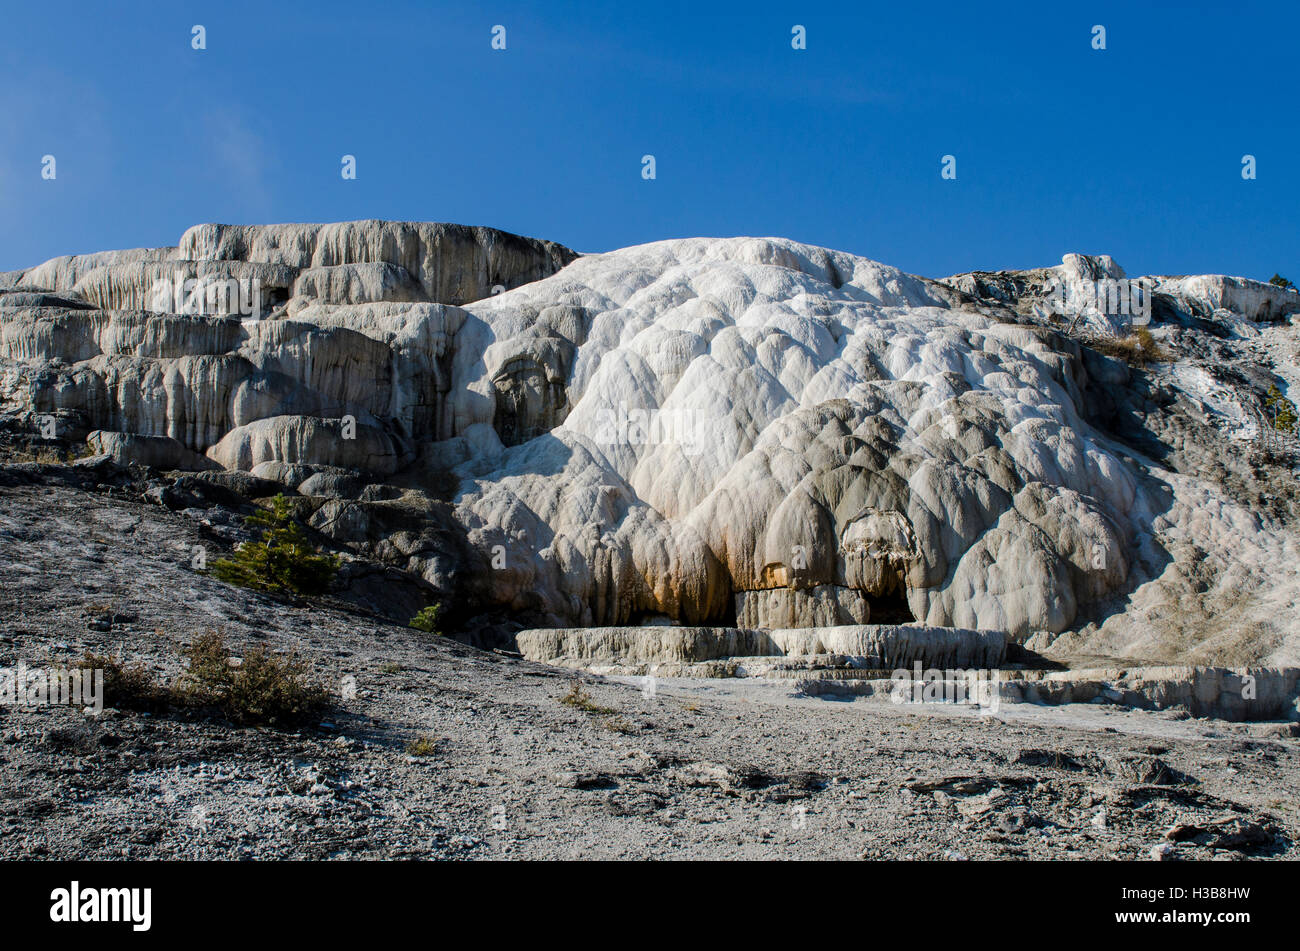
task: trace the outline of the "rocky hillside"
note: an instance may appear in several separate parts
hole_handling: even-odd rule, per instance
[[[357,222],[344,224],[190,228],[177,247],[64,258],[0,277],[0,411],[11,438],[34,452],[66,446],[119,463],[192,472],[157,499],[182,510],[205,491],[300,495],[322,540],[351,558],[396,569],[428,601],[441,601],[471,641],[507,645],[518,628],[670,623],[768,629],[882,622],[999,630],[1049,656],[1143,662],[1300,664],[1294,434],[1287,431],[1290,383],[1300,382],[1292,315],[1300,310],[1296,291],[1225,276],[1129,278],[1111,259],[1067,255],[1060,267],[925,280],[861,257],[776,239],[680,239],[581,257],[551,243],[451,225]]]
[[[899,859],[1293,859],[1300,830],[1300,745],[1295,724],[1228,723],[1194,718],[1186,711],[1137,712],[1109,702],[1050,706],[1007,703],[996,713],[948,704],[838,703],[791,692],[792,680],[655,680],[653,690],[501,656],[370,617],[336,597],[292,605],[195,574],[174,552],[212,543],[217,508],[200,519],[132,498],[108,465],[0,467],[0,668],[76,661],[87,653],[125,656],[164,683],[182,674],[186,644],[206,629],[219,627],[242,657],[259,648],[303,658],[330,691],[331,708],[293,730],[273,729],[178,711],[152,716],[111,705],[95,716],[71,706],[0,706],[0,859],[570,859],[593,858]],[[577,690],[587,703],[565,702]]]

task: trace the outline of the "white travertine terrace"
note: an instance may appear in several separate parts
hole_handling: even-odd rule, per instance
[[[1223,561],[1207,585],[1224,587],[1223,654],[1240,649],[1254,620],[1295,608],[1297,540],[1204,479],[1173,474],[1119,446],[1088,422],[1087,379],[1077,344],[1047,326],[1009,322],[972,303],[974,277],[929,281],[864,258],[777,238],[681,239],[581,257],[550,243],[449,225],[353,222],[331,225],[195,226],[172,248],[64,258],[6,277],[0,296],[0,399],[12,413],[57,414],[121,456],[138,444],[156,466],[172,442],[110,439],[104,432],[171,438],[179,467],[188,453],[262,476],[347,468],[405,489],[401,500],[335,499],[317,526],[393,558],[449,595],[566,626],[626,625],[653,618],[689,625],[791,628],[906,620],[937,626],[998,630],[1020,639],[1070,632],[1079,650],[1167,658],[1172,634],[1157,618],[1195,571],[1193,548]],[[179,268],[188,277],[256,278],[269,295],[262,319],[145,311],[151,284]],[[1226,309],[1250,320],[1286,315],[1295,294],[1233,277],[1153,278],[1154,287],[1200,313]],[[453,481],[448,516],[465,542],[456,553],[380,532],[384,513],[410,505],[435,474]],[[1069,255],[1061,267],[1031,273],[1067,283],[1124,276],[1110,259]],[[1300,636],[1289,626],[1246,660],[1296,663]],[[356,438],[341,436],[348,416]]]

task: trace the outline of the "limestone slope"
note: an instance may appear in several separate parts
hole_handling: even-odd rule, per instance
[[[864,258],[775,238],[678,239],[577,258],[554,245],[506,236],[448,252],[448,226],[349,222],[341,225],[191,228],[170,260],[153,251],[55,261],[15,277],[0,295],[0,398],[17,426],[56,418],[61,435],[130,457],[128,446],[149,446],[148,464],[164,465],[162,444],[113,433],[174,440],[174,466],[195,468],[193,453],[310,496],[313,526],[341,545],[420,575],[463,617],[497,614],[534,627],[670,623],[775,628],[903,621],[1005,631],[1045,651],[1157,661],[1300,663],[1293,488],[1284,436],[1262,464],[1226,420],[1233,408],[1261,434],[1253,394],[1267,380],[1285,382],[1295,294],[1235,278],[1154,278],[1152,331],[1169,358],[1136,368],[1112,357],[1094,335],[1117,332],[1086,300],[1090,281],[1128,281],[1112,260],[1069,255],[1059,268],[925,280]],[[191,261],[190,272],[284,288],[262,320],[226,313],[171,314],[138,310],[172,260]],[[1205,364],[1240,367],[1210,402]]]

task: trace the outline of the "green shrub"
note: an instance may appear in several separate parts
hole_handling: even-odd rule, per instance
[[[294,655],[281,659],[262,647],[249,651],[237,666],[232,663],[221,632],[211,631],[196,638],[185,652],[189,668],[170,686],[157,683],[152,673],[141,664],[127,666],[115,658],[88,653],[76,666],[84,670],[104,670],[104,705],[123,710],[164,713],[175,708],[215,712],[242,725],[293,726],[317,717],[328,706],[328,694],[324,687],[312,681],[307,663]]]
[[[223,582],[263,591],[303,594],[322,593],[328,589],[338,571],[338,557],[320,554],[309,540],[304,530],[294,519],[291,500],[278,494],[272,501],[272,509],[259,511],[247,519],[248,524],[263,529],[260,542],[246,542],[237,548],[231,558],[214,560],[209,573]]]
[[[557,700],[562,704],[591,714],[602,715],[610,715],[619,711],[598,705],[590,694],[583,687],[580,681],[575,678],[572,682],[568,693]]]
[[[1275,273],[1269,281],[1270,284],[1284,288],[1289,288],[1294,287],[1294,284],[1289,280],[1280,276],[1279,274]]]
[[[1270,410],[1274,429],[1282,432],[1291,433],[1296,432],[1296,424],[1300,421],[1294,404],[1284,396],[1276,384],[1272,384],[1264,400],[1266,407]]]
[[[195,639],[187,652],[189,667],[177,682],[177,697],[192,706],[212,708],[234,722],[247,725],[293,725],[316,717],[326,707],[328,694],[324,688],[311,680],[306,662],[293,655],[283,658],[276,657],[262,646],[249,651],[238,666],[233,664],[220,632],[209,632]]]
[[[428,735],[418,737],[408,742],[406,746],[406,751],[408,755],[420,757],[432,756],[436,753],[437,739]]]
[[[421,609],[409,622],[409,627],[433,634],[441,634],[438,625],[438,617],[441,605],[432,605]]]

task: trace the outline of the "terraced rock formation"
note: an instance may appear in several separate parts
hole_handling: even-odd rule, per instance
[[[452,225],[357,222],[344,224],[190,228],[176,247],[65,258],[0,277],[0,412],[9,428],[43,445],[75,444],[118,462],[194,472],[186,486],[212,485],[255,499],[280,491],[304,496],[310,525],[346,556],[383,563],[418,580],[477,643],[511,646],[518,629],[662,624],[771,630],[885,623],[994,632],[1052,656],[1134,662],[1300,665],[1294,440],[1266,415],[1265,393],[1300,381],[1291,317],[1300,307],[1297,293],[1233,277],[1128,279],[1111,259],[1068,255],[1058,268],[925,280],[864,258],[775,238],[685,239],[581,256],[552,243]]]

